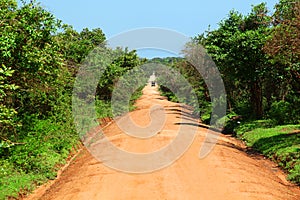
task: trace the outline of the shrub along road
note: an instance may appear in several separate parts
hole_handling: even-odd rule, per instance
[[[157,199],[199,199],[210,200],[221,199],[236,200],[247,199],[268,200],[285,199],[293,200],[300,199],[300,188],[286,181],[286,175],[271,162],[260,156],[247,154],[245,146],[240,141],[227,136],[221,135],[213,151],[205,159],[198,159],[199,150],[205,139],[206,129],[199,126],[196,133],[193,143],[184,155],[169,167],[150,173],[136,175],[119,172],[106,167],[98,161],[85,149],[80,153],[53,183],[42,187],[26,199],[54,199],[58,200],[63,199]],[[129,114],[136,123],[142,126],[146,126],[150,120],[148,113],[152,106],[158,104],[164,107],[167,114],[164,129],[150,139],[143,140],[127,136],[118,127],[116,123],[112,123],[104,128],[104,134],[119,148],[138,153],[151,152],[161,148],[173,140],[179,127],[176,123],[180,123],[180,111],[184,108],[178,104],[166,100],[160,96],[156,87],[146,86],[143,91],[143,95],[136,103],[137,109]],[[189,117],[185,110],[185,119],[190,121],[182,126],[194,127],[196,124],[201,125],[195,120]]]

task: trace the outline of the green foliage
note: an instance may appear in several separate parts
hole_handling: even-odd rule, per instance
[[[108,101],[111,100],[112,93],[114,89],[115,84],[119,81],[120,77],[124,75],[131,70],[132,70],[136,67],[143,64],[143,61],[140,60],[137,55],[135,50],[133,51],[128,51],[128,49],[123,50],[121,49],[117,49],[111,52],[111,57],[113,58],[112,62],[107,64],[108,65],[105,70],[101,78],[100,79],[97,89],[97,95],[99,99]]]
[[[211,119],[211,114],[210,110],[207,110],[206,112],[202,114],[200,119],[203,123],[208,124],[209,124],[209,123]]]
[[[229,104],[229,108],[232,109],[236,108],[237,100],[239,98],[243,95],[243,99],[251,108],[252,113],[246,113],[259,118],[263,117],[262,92],[262,86],[266,73],[269,72],[269,64],[266,56],[262,50],[262,48],[266,40],[269,30],[270,19],[267,15],[268,12],[264,4],[261,4],[252,8],[252,12],[248,16],[243,16],[237,12],[232,11],[227,18],[220,23],[218,29],[213,31],[208,32],[206,36],[200,35],[196,40],[198,43],[203,44],[216,63],[221,73],[222,73],[228,95]]]
[[[289,102],[281,101],[277,102],[273,102],[271,106],[271,108],[269,112],[269,116],[276,121],[277,124],[287,124],[290,120],[289,121],[290,115],[289,111],[291,110],[291,106]]]
[[[273,120],[269,119],[267,120],[263,120],[247,121],[243,121],[240,126],[236,129],[237,132],[239,137],[246,132],[252,131],[253,130],[257,128],[271,128],[277,125],[275,123]]]
[[[55,165],[63,162],[74,145],[77,144],[78,138],[74,136],[74,130],[66,124],[62,124],[56,123],[52,118],[45,120],[38,120],[35,122],[35,126],[27,131],[27,136],[20,141],[24,144],[22,145],[17,145],[10,149],[11,156],[9,158],[15,165],[23,171],[27,173],[34,172],[38,174],[42,174],[48,178],[54,178],[56,173],[55,172]]]
[[[99,81],[96,93],[96,107],[97,117],[101,118],[106,117],[112,117],[115,115],[120,115],[126,112],[134,109],[134,103],[142,94],[142,90],[147,80],[146,76],[136,68],[144,62],[137,57],[136,51],[131,51],[118,49],[111,52],[114,59],[112,61],[106,68],[102,76]],[[113,111],[111,105],[111,100],[119,102],[115,106]],[[122,84],[117,85],[119,81]],[[140,85],[140,87],[136,88],[135,87]],[[114,96],[112,100],[112,95]]]
[[[168,99],[168,101],[170,101],[178,103],[179,101],[176,95],[168,88],[162,85],[159,86],[161,87],[159,87],[161,95],[167,97]]]
[[[201,116],[201,120],[205,123],[209,123],[211,116],[210,117],[211,109],[211,105],[209,96],[207,88],[201,75],[192,65],[183,58],[178,58],[168,57],[166,58],[155,58],[149,61],[150,63],[154,63],[159,66],[160,65],[164,65],[170,68],[170,70],[161,70],[157,69],[156,74],[158,74],[157,81],[159,85],[159,89],[162,95],[167,97],[169,101],[184,103],[193,107],[195,116]],[[191,95],[192,92],[195,95]]]
[[[34,126],[26,130],[19,131],[25,134],[21,140],[18,140],[18,143],[5,149],[6,154],[1,153],[1,157],[0,161],[1,165],[0,172],[0,190],[5,193],[0,195],[0,199],[3,199],[5,195],[10,196],[15,196],[21,191],[25,192],[25,193],[34,189],[35,185],[39,185],[48,179],[52,179],[56,177],[56,172],[61,164],[64,163],[71,150],[79,143],[77,134],[74,135],[75,131],[68,123],[57,123],[55,117],[45,120],[32,119]]]
[[[277,92],[274,99],[270,113],[274,118],[277,112],[278,115],[276,119],[280,124],[285,123],[298,123],[300,119],[299,112],[300,112],[299,107],[300,100],[299,96],[300,86],[300,42],[299,38],[300,30],[300,1],[288,0],[280,0],[276,6],[276,10],[273,16],[274,26],[271,35],[268,39],[264,47],[264,50],[269,56],[274,65],[274,71],[277,75],[274,83],[275,87],[273,87]],[[289,110],[290,115],[284,119],[284,109]],[[279,107],[283,105],[283,109]]]
[[[269,117],[279,124],[298,123],[299,119],[299,99],[300,84],[299,41],[300,2],[291,0],[281,0],[276,6],[275,14],[271,15],[268,10],[265,3],[254,6],[249,14],[244,16],[236,11],[231,11],[227,17],[219,23],[219,27],[215,30],[209,31],[194,38],[194,42],[202,44],[216,63],[222,75],[226,88],[229,112],[234,112],[246,119],[265,119]]]
[[[55,36],[56,41],[58,42],[60,52],[63,56],[66,61],[67,66],[72,75],[75,76],[79,67],[79,66],[93,49],[98,46],[103,46],[106,38],[104,34],[101,29],[97,28],[92,30],[85,28],[79,33],[75,30],[69,25],[64,24],[62,27],[63,31]]]
[[[273,128],[256,128],[251,131],[241,134],[241,137],[246,141],[249,146],[263,154],[279,164],[283,169],[287,170],[289,174],[288,178],[295,183],[300,184],[300,173],[299,169],[300,157],[300,137],[299,133],[300,127],[299,125],[287,125],[283,126],[277,126]]]
[[[111,108],[111,103],[103,100],[96,99],[95,103],[95,107],[97,116],[97,118],[102,119],[100,118],[113,117],[112,111]]]
[[[300,183],[300,163],[299,161],[295,163],[293,168],[289,170],[289,172],[288,179],[291,180],[292,180],[297,183]]]
[[[52,35],[56,30],[59,25],[59,21],[55,19],[53,15],[45,10],[37,4],[30,3],[18,8],[13,9],[6,7],[7,12],[2,13],[0,31],[1,32],[0,41],[1,50],[0,59],[3,65],[14,71],[11,77],[7,79],[8,84],[18,86],[18,92],[4,97],[4,101],[16,110],[19,116],[23,115],[36,113],[41,116],[46,116],[51,109],[51,100],[58,97],[58,88],[61,88],[60,84],[66,84],[57,81],[62,69],[62,61],[60,55],[57,51]]]
[[[14,108],[10,108],[8,104],[7,106],[4,98],[10,95],[12,91],[16,90],[18,87],[14,84],[8,83],[8,78],[11,77],[14,72],[14,71],[2,64],[0,68],[0,136],[1,140],[0,153],[1,151],[1,146],[5,145],[7,146],[12,145],[10,141],[7,139],[8,137],[7,133],[10,131],[15,133],[15,129],[18,125],[15,120],[15,117],[17,113]]]
[[[222,132],[224,134],[230,134],[235,135],[236,133],[236,129],[240,124],[241,120],[239,115],[238,115],[234,112],[230,112],[225,116],[217,121],[217,126],[221,121],[224,125]]]
[[[134,91],[129,89],[117,93],[116,98],[120,100],[125,96],[130,94],[129,109],[134,109],[133,103],[141,94],[142,86],[151,74],[139,74],[137,79],[124,79],[124,75],[135,71],[137,66],[146,62],[139,59],[136,52],[125,49],[110,50],[104,46],[105,36],[101,29],[84,29],[80,32],[75,31],[72,26],[64,25],[35,1],[18,6],[16,0],[0,0],[0,159],[0,200],[9,196],[17,197],[19,192],[26,192],[33,189],[33,184],[40,184],[47,179],[54,178],[58,166],[63,163],[71,150],[78,144],[79,138],[74,128],[71,106],[71,98],[74,80],[79,67],[90,53],[95,55],[105,49],[105,58],[101,53],[93,59],[85,62],[107,65],[99,82],[96,93],[96,111],[99,118],[113,116],[110,102],[117,82],[123,80],[126,87],[133,84],[141,86]],[[269,15],[265,4],[256,5],[247,16],[232,11],[227,18],[220,23],[218,29],[199,35],[194,41],[203,45],[217,64],[224,80],[228,94],[228,114],[224,119],[229,128],[238,131],[239,136],[245,139],[249,145],[273,159],[289,171],[289,178],[298,183],[300,182],[299,141],[299,126],[286,126],[267,129],[277,124],[300,123],[300,100],[299,96],[300,86],[299,41],[300,1],[280,0],[273,15]],[[195,113],[200,114],[202,121],[207,123],[216,116],[211,116],[211,104],[207,88],[200,74],[187,62],[180,58],[155,58],[149,62],[167,65],[181,73],[193,88],[196,98],[176,97],[176,93],[184,94],[192,92],[180,85],[180,77],[169,77],[170,85],[177,86],[174,91],[162,86],[165,80],[161,80],[160,90],[172,101],[185,102],[195,108]],[[230,119],[241,114],[245,119],[254,118],[272,118],[269,120],[263,120],[245,123],[238,127]],[[125,107],[121,106],[117,108],[117,114],[123,114]],[[88,85],[82,85],[84,90],[89,90]],[[165,72],[159,70],[158,74]],[[95,96],[84,99],[89,100]]]
[[[31,173],[32,174],[27,174],[21,171],[16,169],[14,165],[10,162],[6,160],[0,160],[0,199],[7,199],[7,197],[11,197],[16,198],[18,197],[20,193],[27,193],[25,192],[30,191],[34,188],[33,187],[32,183],[35,182],[37,183],[46,180],[44,179],[38,175]]]
[[[42,8],[38,3],[34,2],[17,7],[17,1],[1,0],[0,5],[0,14],[1,20],[0,33],[0,58],[1,62],[0,69],[0,130],[1,196],[1,200],[6,196],[17,196],[19,191],[33,190],[33,183],[39,183],[55,176],[56,166],[63,163],[69,152],[78,142],[78,136],[74,129],[71,112],[71,95],[73,78],[64,64],[58,42],[54,38],[56,31],[60,26],[60,22],[50,13]]]
[[[136,106],[134,104],[136,103],[136,99],[137,100],[141,97],[143,93],[142,90],[145,86],[144,84],[143,86],[141,86],[136,90],[135,90],[131,96],[129,104],[129,111],[132,111],[136,109]]]

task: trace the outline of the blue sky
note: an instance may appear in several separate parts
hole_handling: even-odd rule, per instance
[[[160,0],[150,0],[146,1],[138,0],[89,0],[40,0],[42,6],[51,12],[65,23],[72,25],[77,31],[81,31],[84,27],[91,28],[101,28],[105,34],[107,39],[122,32],[137,28],[148,27],[156,27],[165,28],[177,31],[189,37],[195,36],[205,31],[210,24],[212,29],[216,28],[218,22],[226,17],[230,10],[234,9],[244,14],[250,13],[251,5],[255,5],[265,1],[271,10],[279,0],[209,0],[205,1],[199,0],[186,0],[182,1]]]

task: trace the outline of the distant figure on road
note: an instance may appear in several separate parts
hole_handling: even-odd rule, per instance
[[[150,76],[149,81],[150,85],[151,83],[151,87],[155,87],[156,83],[156,81],[155,83],[156,79],[155,72],[152,72],[154,73]]]

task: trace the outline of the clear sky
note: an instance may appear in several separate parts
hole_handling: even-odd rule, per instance
[[[262,2],[266,2],[271,11],[274,6],[279,0],[195,0],[149,0],[145,1],[141,0],[58,0],[39,0],[42,6],[51,12],[65,23],[72,25],[77,31],[81,31],[84,27],[91,28],[101,28],[105,34],[107,39],[122,32],[137,28],[148,27],[157,27],[171,29],[180,32],[187,36],[192,37],[204,32],[210,24],[212,29],[217,28],[217,23],[226,17],[230,10],[234,9],[244,14],[250,13],[251,5],[256,5]]]

